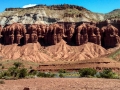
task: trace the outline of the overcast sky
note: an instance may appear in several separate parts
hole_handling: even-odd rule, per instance
[[[115,9],[120,9],[120,0],[0,0],[0,12],[2,12],[6,9],[4,8],[12,8],[10,7],[14,8],[21,7],[19,8],[24,8],[30,6],[32,6],[40,4],[52,5],[55,4],[70,4],[82,6],[89,10],[91,10],[93,12],[103,13],[107,13]]]

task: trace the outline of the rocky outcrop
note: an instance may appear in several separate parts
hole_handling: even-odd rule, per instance
[[[107,47],[113,47],[117,46],[120,42],[120,39],[118,35],[118,29],[113,26],[109,24],[109,25],[102,27],[102,29],[104,33],[104,37],[102,37],[104,41],[104,46]]]
[[[101,71],[105,69],[110,69],[117,72],[120,71],[120,63],[111,59],[107,58],[95,58],[97,59],[85,60],[78,61],[76,62],[77,61],[73,62],[74,61],[70,62],[71,61],[67,62],[68,61],[59,63],[55,64],[57,63],[52,63],[40,64],[37,69],[37,70],[41,70],[44,71],[48,70],[51,71],[49,70],[57,71],[61,69],[70,70],[78,70],[84,68],[93,68],[97,70]]]
[[[0,24],[3,26],[7,24],[17,23],[17,22],[25,24],[34,24],[34,23],[38,24],[43,23],[45,24],[57,22],[77,22],[86,21],[90,22],[92,20],[96,21],[103,20],[104,18],[104,14],[102,14],[94,13],[88,10],[83,7],[74,5],[62,4],[64,5],[53,5],[49,6],[43,5],[38,5],[33,7],[25,8],[6,8],[4,12],[0,13]]]
[[[55,45],[61,41],[62,39],[66,40],[68,44],[76,45],[78,46],[84,44],[88,42],[91,42],[95,44],[101,45],[106,48],[115,47],[120,43],[119,33],[118,29],[111,24],[105,24],[107,25],[100,27],[102,28],[97,27],[95,23],[91,22],[92,23],[83,23],[78,25],[74,23],[70,24],[59,23],[49,24],[51,25],[43,24],[36,24],[24,25],[19,23],[15,23],[8,25],[7,25],[2,28],[1,26],[0,35],[1,43],[5,45],[12,44],[16,43],[16,44],[20,45],[24,45],[28,43],[35,43],[39,42],[40,44],[44,46],[51,45]]]

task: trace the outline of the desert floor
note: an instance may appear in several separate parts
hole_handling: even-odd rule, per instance
[[[5,80],[5,84],[0,84],[0,90],[26,90],[24,88],[26,87],[30,89],[29,90],[32,90],[120,90],[120,80],[118,79],[109,79],[93,78],[37,78],[33,79],[28,79],[12,80]],[[26,89],[27,90],[28,90],[29,89]]]

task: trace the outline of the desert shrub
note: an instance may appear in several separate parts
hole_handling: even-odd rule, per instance
[[[105,69],[101,72],[100,73],[100,77],[105,78],[118,78],[118,75],[114,73],[111,69]]]
[[[7,72],[11,74],[9,75],[15,77],[18,76],[19,72],[19,71],[20,70],[15,67],[10,67],[12,68],[9,68]]]
[[[62,69],[61,70],[60,68],[59,73],[66,73],[66,70]]]
[[[26,77],[28,73],[26,72],[28,72],[26,68],[23,68],[19,70],[19,78],[25,78]]]
[[[0,66],[2,66],[2,63],[0,63]]]
[[[4,71],[4,72],[2,76],[2,77],[8,79],[6,78],[10,79],[8,78],[13,79],[23,78],[27,76],[27,69],[23,68],[19,69],[21,68],[12,67],[10,68],[6,71]]]
[[[55,74],[51,74],[51,77],[55,77]]]
[[[29,68],[29,69],[33,69],[31,65]]]
[[[97,72],[95,75],[95,77],[100,78],[101,78],[100,73],[101,72]]]
[[[1,72],[0,74],[0,78],[1,80],[3,76]]]
[[[37,75],[38,72],[35,70],[30,70],[29,75]]]
[[[20,62],[15,62],[13,65],[17,68],[21,67],[23,64]]]
[[[79,70],[80,77],[87,77],[94,76],[96,74],[96,70],[91,68],[84,68]]]
[[[37,76],[40,77],[54,77],[56,75],[54,74],[41,72],[38,72]]]
[[[18,68],[21,67],[22,63],[18,62],[15,62],[13,65],[15,66],[13,67],[8,68],[8,70],[1,71],[0,74],[0,79],[13,80],[15,80],[19,78],[25,78],[28,74],[28,73],[27,69],[22,67],[23,68]]]
[[[3,69],[6,67],[2,66],[2,70]]]
[[[0,79],[2,79],[2,75],[0,73]]]
[[[6,83],[2,80],[0,80],[0,84],[4,84]]]
[[[18,77],[6,76],[1,77],[6,80],[17,80],[18,78]]]
[[[60,78],[64,78],[64,76],[61,72],[59,75]]]
[[[32,78],[36,78],[38,76],[34,75],[28,75],[24,78],[28,79]]]

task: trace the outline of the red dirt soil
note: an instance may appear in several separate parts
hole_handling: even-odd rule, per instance
[[[6,79],[5,84],[1,84],[0,86],[0,90],[24,90],[25,87],[27,87],[31,90],[120,90],[120,80],[116,79],[107,79],[91,78],[38,78],[34,79],[28,79],[12,80],[7,80]]]
[[[97,57],[101,57],[99,56],[104,55],[108,53],[107,50],[102,47],[98,45],[93,43],[89,43],[79,46],[71,46],[67,45],[65,41],[63,39],[61,42],[56,45],[49,46],[44,49],[43,48],[39,43],[30,43],[26,45],[22,46],[17,46],[17,44],[9,45],[4,45],[6,46],[1,45],[0,56],[2,56],[4,60],[7,59],[18,59],[30,61],[35,62],[41,62],[58,61],[77,61],[81,60],[94,58]]]

